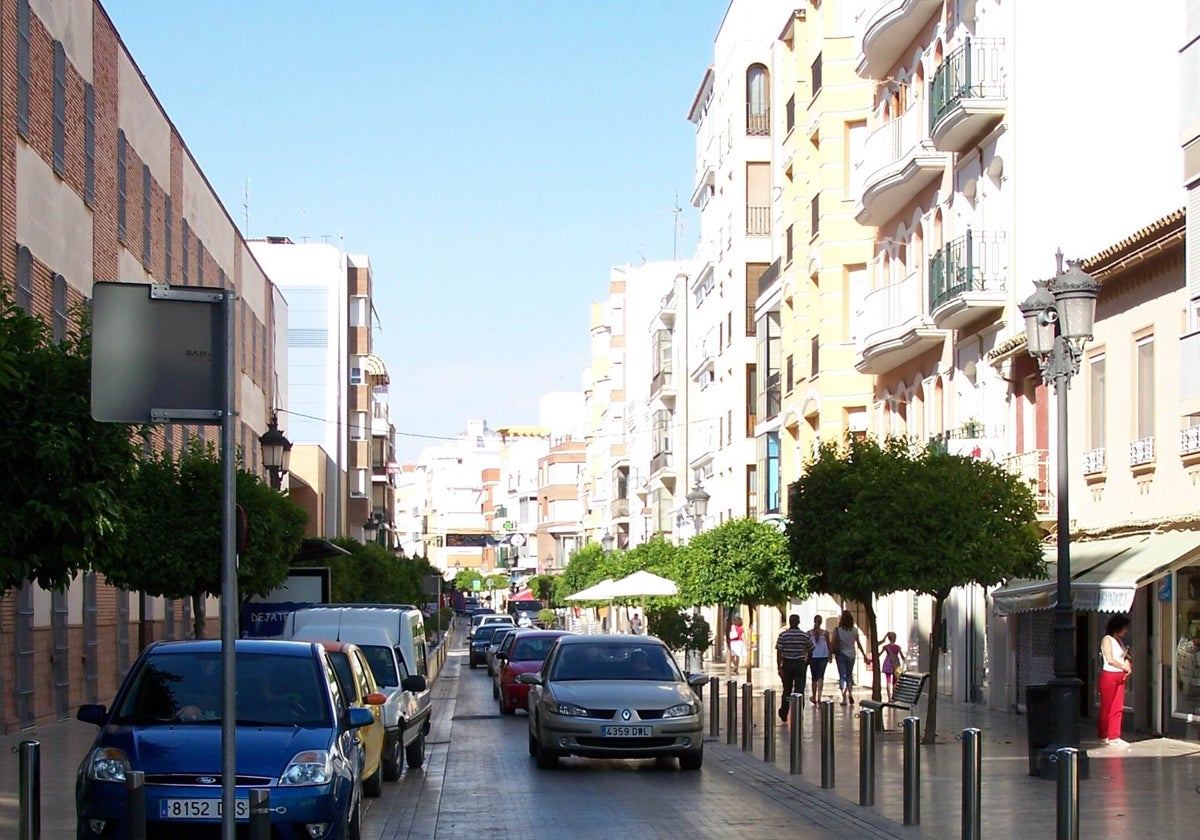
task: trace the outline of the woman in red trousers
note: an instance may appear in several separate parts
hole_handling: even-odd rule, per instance
[[[1099,680],[1100,705],[1098,723],[1098,734],[1102,745],[1125,747],[1129,744],[1121,738],[1126,679],[1131,672],[1131,664],[1124,640],[1129,631],[1130,620],[1127,615],[1121,614],[1112,617],[1107,623],[1106,634],[1101,641],[1101,668]]]

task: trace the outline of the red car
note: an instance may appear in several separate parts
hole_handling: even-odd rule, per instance
[[[528,629],[513,635],[498,656],[499,666],[497,676],[499,709],[502,714],[513,715],[518,708],[526,709],[529,686],[517,682],[517,675],[538,671],[551,648],[559,637],[569,634],[565,631]]]

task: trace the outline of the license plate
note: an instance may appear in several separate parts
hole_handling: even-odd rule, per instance
[[[647,726],[606,726],[602,728],[602,734],[606,737],[651,737],[651,727]]]
[[[221,799],[203,798],[173,798],[160,801],[160,818],[165,820],[180,819],[219,819],[223,812]],[[235,799],[235,820],[247,820],[249,816],[249,799]]]

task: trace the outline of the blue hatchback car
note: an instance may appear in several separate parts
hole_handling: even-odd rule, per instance
[[[130,770],[144,772],[146,838],[220,837],[221,813],[221,654],[218,640],[155,643],[148,647],[131,668],[110,710],[101,705],[81,705],[76,718],[101,727],[76,776],[77,838],[117,840],[128,837],[125,778]],[[247,822],[250,789],[268,789],[272,838],[289,840],[358,840],[361,824],[363,748],[356,729],[375,720],[369,709],[350,706],[326,651],[316,643],[239,639],[235,644],[237,699],[236,752],[236,820]]]

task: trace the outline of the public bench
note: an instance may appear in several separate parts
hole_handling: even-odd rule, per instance
[[[860,707],[874,710],[877,714],[875,716],[875,728],[879,730],[884,729],[881,711],[885,708],[893,708],[911,711],[918,703],[927,685],[929,674],[909,672],[905,671],[898,676],[890,701],[878,701],[870,699],[859,700]]]

